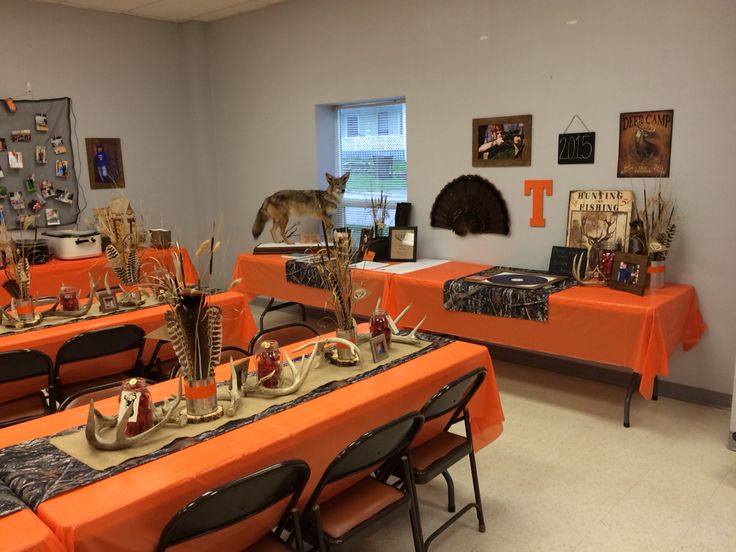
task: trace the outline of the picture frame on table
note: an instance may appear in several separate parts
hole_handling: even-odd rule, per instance
[[[473,119],[472,130],[472,167],[482,167],[531,166],[532,132],[532,114],[511,116]]]
[[[355,258],[356,261],[361,261],[368,260],[365,258],[368,251],[368,249],[373,237],[373,232],[372,228],[362,228],[361,231]]]
[[[639,255],[628,253],[617,252],[614,257],[613,270],[609,285],[613,289],[627,292],[639,295],[643,295],[647,284],[648,276],[647,268],[648,266],[648,257],[645,255]]]
[[[388,256],[390,261],[406,261],[415,262],[417,250],[417,227],[389,227],[389,249]]]
[[[384,334],[380,334],[370,339],[370,344],[373,362],[373,363],[377,363],[381,361],[386,360],[389,356],[389,351],[385,336]]]
[[[100,312],[106,313],[113,312],[119,309],[116,294],[113,292],[98,292],[97,294],[99,302],[99,308]]]

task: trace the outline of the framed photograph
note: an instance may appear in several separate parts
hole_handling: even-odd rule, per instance
[[[389,261],[416,261],[417,241],[417,227],[389,227]]]
[[[101,312],[105,313],[114,311],[118,309],[118,305],[117,298],[114,292],[108,292],[98,292],[97,294],[99,302],[99,308]]]
[[[7,143],[5,138],[0,138],[0,152],[3,152],[7,150]]]
[[[372,240],[373,234],[373,230],[370,228],[362,228],[356,254],[356,261],[362,261],[366,260],[365,257],[368,252],[368,248]]]
[[[125,183],[120,138],[85,138],[90,185],[92,189],[125,188]]]
[[[532,130],[532,115],[519,115],[516,116],[473,119],[472,154],[472,166],[479,167],[531,166]]]
[[[618,177],[669,177],[673,119],[673,110],[661,110],[626,113],[620,113],[619,136]]]
[[[370,344],[373,362],[373,363],[377,363],[388,358],[389,354],[388,347],[386,341],[385,335],[381,334],[370,339]]]
[[[606,242],[620,243],[623,250],[628,246],[631,220],[634,199],[633,190],[575,190],[570,192],[569,200],[566,247],[575,248],[584,248],[587,252],[587,272],[591,271],[598,266],[599,253]]]
[[[611,288],[639,295],[643,295],[647,282],[648,273],[647,272],[648,260],[646,255],[638,255],[626,253],[616,253],[614,258],[613,271],[609,284]]]

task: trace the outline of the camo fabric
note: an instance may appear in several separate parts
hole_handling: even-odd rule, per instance
[[[568,279],[536,289],[523,289],[471,282],[464,277],[446,281],[443,290],[443,306],[445,310],[462,312],[543,322],[548,320],[549,313],[548,298],[550,294],[555,293],[576,285],[574,280]],[[471,275],[488,277],[503,272],[521,272],[547,274],[542,271],[504,267],[496,267]]]

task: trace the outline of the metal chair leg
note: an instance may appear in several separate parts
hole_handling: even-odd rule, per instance
[[[448,512],[452,513],[456,511],[455,498],[454,487],[454,483],[448,471],[446,470],[441,472],[447,484],[448,496]]]
[[[624,402],[624,419],[623,424],[626,428],[630,427],[630,405],[632,397],[638,387],[641,377],[638,373],[634,372],[632,376],[626,396]]]
[[[475,457],[472,447],[469,455],[473,485],[475,497],[475,504],[479,527],[479,532],[484,533],[486,530],[482,506],[482,502],[479,485],[477,469]]]
[[[415,552],[425,552],[425,547],[421,524],[421,520],[418,505],[418,501],[415,482],[412,469],[408,458],[405,455],[402,459],[402,465],[407,488],[410,499],[410,516]]]

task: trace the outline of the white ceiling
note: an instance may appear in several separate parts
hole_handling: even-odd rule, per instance
[[[262,8],[286,0],[35,0],[39,2],[50,3],[94,10],[124,14],[180,23],[191,21],[198,21],[207,22]]]

